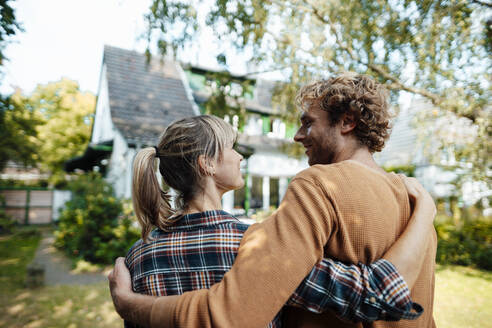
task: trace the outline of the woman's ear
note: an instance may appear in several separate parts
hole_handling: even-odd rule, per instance
[[[205,155],[199,155],[198,159],[198,163],[200,171],[203,175],[210,176],[216,175],[215,174],[215,168],[213,164]]]

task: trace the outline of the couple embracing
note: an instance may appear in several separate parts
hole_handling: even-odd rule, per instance
[[[221,198],[226,191],[241,188],[244,183],[240,171],[241,155],[234,150],[236,131],[220,118],[203,115],[174,122],[165,131],[156,147],[142,149],[135,157],[133,175],[133,202],[136,215],[142,228],[142,239],[133,246],[125,259],[119,258],[109,278],[115,308],[129,326],[175,327],[435,327],[432,315],[436,237],[433,222],[435,207],[431,197],[416,180],[384,171],[374,162],[373,153],[382,150],[391,130],[387,92],[382,85],[363,75],[347,73],[305,86],[298,93],[297,102],[302,112],[301,125],[294,139],[305,147],[310,167],[293,178],[278,209],[262,223],[247,226],[222,209]],[[168,194],[160,188],[154,169],[155,158],[159,160],[158,169],[165,182],[178,193],[176,208],[171,207]]]

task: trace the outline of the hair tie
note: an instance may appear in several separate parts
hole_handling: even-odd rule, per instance
[[[155,148],[156,156],[158,156],[158,148],[155,146],[153,146],[154,150]]]

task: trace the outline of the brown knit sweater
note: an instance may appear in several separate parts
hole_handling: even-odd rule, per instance
[[[151,320],[152,327],[264,327],[282,307],[292,293],[312,268],[325,254],[344,261],[369,263],[381,257],[403,231],[410,216],[408,197],[404,185],[397,175],[380,173],[354,161],[346,161],[330,165],[315,165],[301,172],[292,180],[279,208],[270,218],[249,228],[244,235],[234,265],[221,282],[209,289],[188,292],[183,295],[157,298],[152,307]],[[436,238],[434,233],[425,256],[424,265],[415,285],[411,290],[413,301],[424,306],[424,314],[415,321],[402,321],[397,323],[377,322],[373,326],[404,327],[433,327],[432,309],[434,286],[434,261],[436,245]],[[287,313],[291,326],[318,327],[345,327],[333,315],[315,316],[302,312],[300,316],[302,323]]]

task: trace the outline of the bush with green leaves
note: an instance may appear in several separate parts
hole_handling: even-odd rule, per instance
[[[8,234],[13,232],[16,225],[16,221],[6,213],[4,209],[0,207],[0,234]]]
[[[5,206],[5,202],[4,198],[1,194],[0,197],[0,234],[5,234],[12,233],[17,223],[12,217],[7,214],[4,208]]]
[[[58,229],[55,233],[57,247],[63,250],[70,256],[76,259],[82,259],[94,263],[108,264],[113,263],[116,257],[125,255],[129,248],[139,237],[138,229],[132,226],[131,208],[121,200],[115,197],[111,186],[97,173],[82,174],[76,179],[70,182],[69,188],[72,192],[72,199],[67,203],[59,218]]]
[[[472,220],[467,220],[458,225],[454,224],[452,221],[448,221],[440,223],[436,223],[436,229],[438,237],[438,246],[436,258],[437,262],[443,264],[455,264],[467,266],[473,266],[487,270],[492,270],[492,220],[485,218],[479,218]]]

